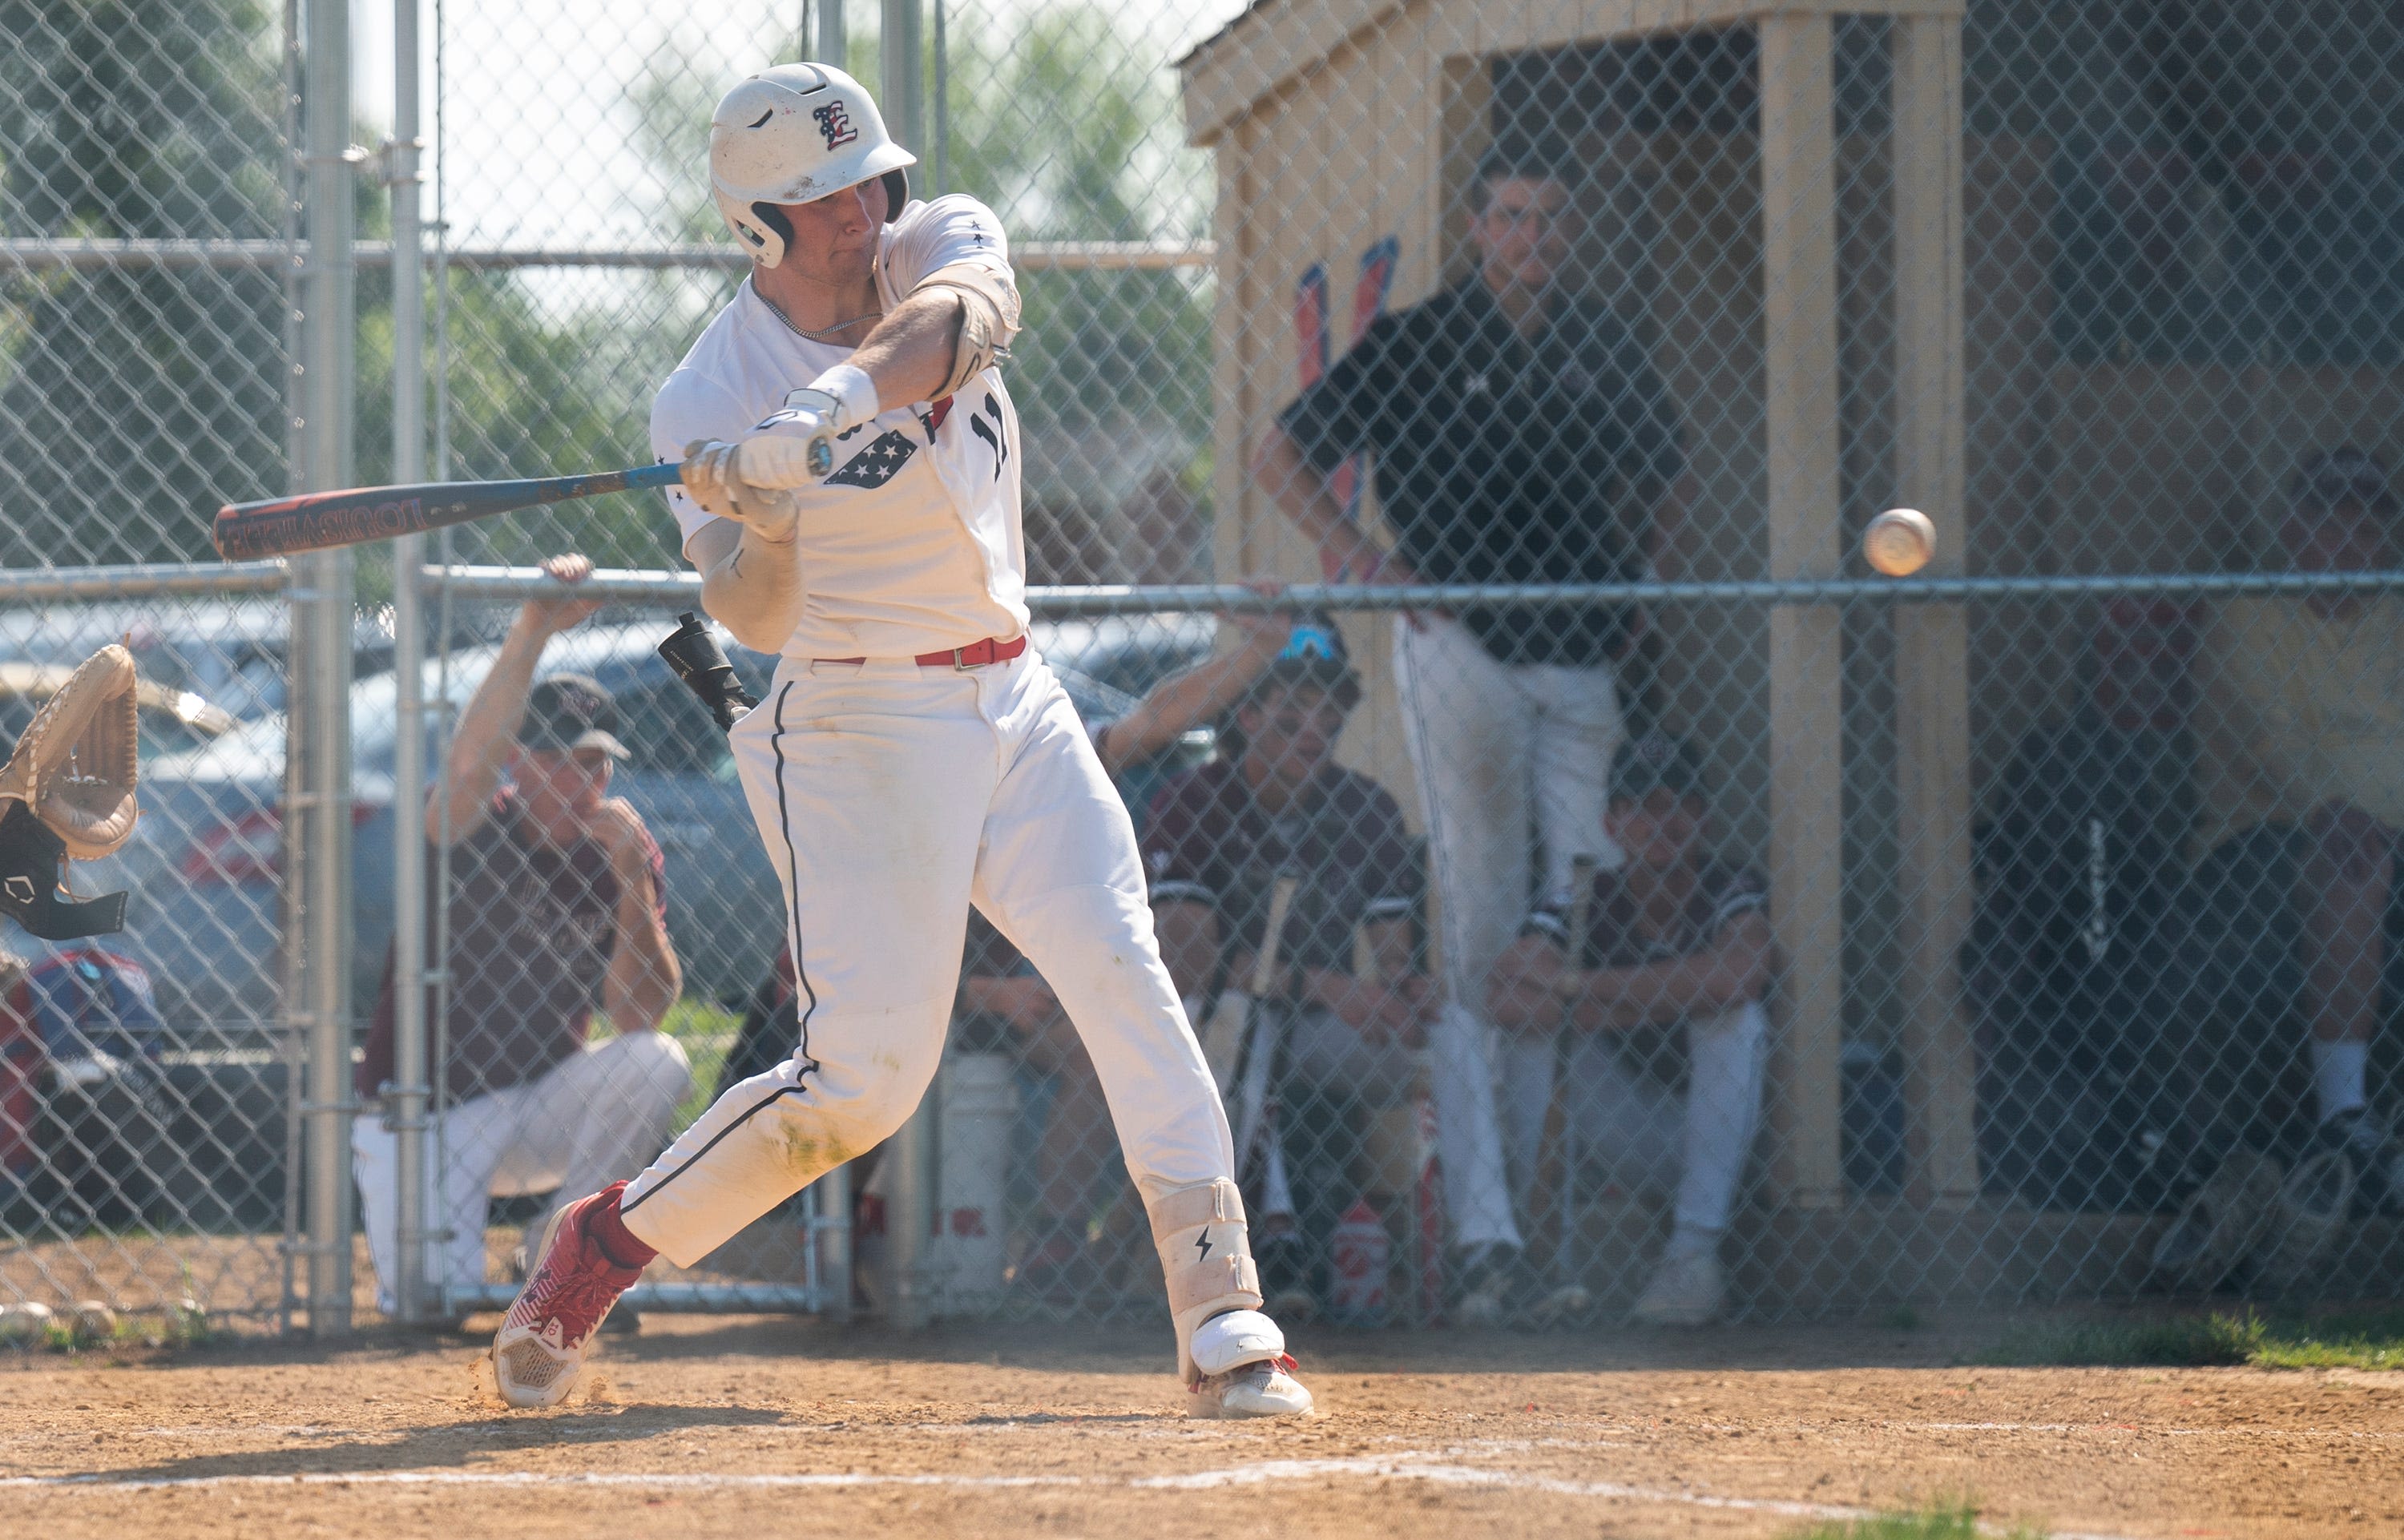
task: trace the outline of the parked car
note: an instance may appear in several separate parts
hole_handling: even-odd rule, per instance
[[[74,664],[105,644],[122,640],[130,647],[144,680],[204,697],[239,720],[252,720],[284,707],[289,645],[290,611],[284,599],[262,596],[230,600],[182,598],[17,607],[0,609],[0,661]],[[385,619],[363,612],[354,629],[354,670],[362,677],[392,666],[392,636]]]
[[[163,757],[144,768],[144,819],[105,880],[137,892],[120,948],[148,968],[169,1024],[271,1024],[281,1009],[282,805],[287,719],[278,711],[199,748]],[[739,1000],[764,971],[778,938],[781,897],[734,775],[723,735],[654,652],[667,624],[588,624],[554,641],[540,670],[589,672],[617,694],[630,758],[612,783],[645,818],[668,860],[670,930],[693,994]],[[351,698],[354,772],[354,1003],[363,1015],[375,997],[392,929],[392,829],[397,683],[390,672],[355,681]],[[1208,653],[1211,623],[1206,616],[1045,623],[1034,635],[1082,712],[1112,715],[1153,679]],[[461,708],[497,651],[488,645],[452,652],[446,668],[428,661],[425,688]],[[764,695],[774,659],[727,644],[738,674],[754,693]]]
[[[235,727],[235,719],[221,707],[195,693],[142,677],[136,682],[137,759],[146,762],[164,753],[197,748]],[[0,661],[0,762],[4,760],[33,718],[74,677],[74,664]]]
[[[122,948],[149,967],[169,1022],[270,1022],[280,1010],[285,715],[270,714],[201,749],[165,758],[145,769],[143,822],[119,860],[141,898],[131,913]],[[733,775],[722,734],[653,651],[667,627],[651,623],[582,627],[552,644],[541,672],[588,672],[617,693],[630,761],[619,768],[612,787],[641,812],[668,860],[670,926],[692,987],[709,992],[722,977],[748,977],[774,945],[780,899]],[[352,685],[354,1001],[363,1015],[375,998],[392,930],[393,819],[397,725],[397,677],[384,672]],[[486,645],[427,663],[426,691],[461,709],[498,651]],[[764,687],[767,659],[730,649],[747,683]]]

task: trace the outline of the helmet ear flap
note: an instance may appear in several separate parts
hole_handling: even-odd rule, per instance
[[[907,176],[902,169],[898,168],[884,174],[882,178],[888,198],[888,206],[887,219],[888,223],[900,216],[908,200],[909,187]]]
[[[752,217],[772,232],[784,246],[790,248],[794,233],[790,221],[776,204],[762,201],[754,203],[749,206]]]

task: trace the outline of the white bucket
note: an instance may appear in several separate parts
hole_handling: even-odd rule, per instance
[[[1005,1287],[1007,1224],[1005,1198],[1010,1156],[1010,1136],[1018,1103],[1011,1057],[1002,1054],[955,1054],[946,1059],[941,1078],[937,1232],[929,1238],[928,1271],[936,1314],[973,1314],[992,1309],[1001,1302]]]

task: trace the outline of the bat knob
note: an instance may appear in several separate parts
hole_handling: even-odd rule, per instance
[[[811,474],[816,477],[824,477],[832,472],[833,460],[832,441],[825,436],[810,440],[807,452],[807,462]]]

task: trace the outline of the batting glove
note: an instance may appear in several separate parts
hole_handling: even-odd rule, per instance
[[[882,408],[873,378],[856,366],[841,363],[824,371],[808,385],[788,392],[780,408],[745,437],[741,469],[745,479],[758,487],[795,487],[814,484],[832,472],[834,441],[850,430],[874,419]]]
[[[780,541],[793,539],[800,503],[792,492],[779,487],[757,485],[742,475],[743,442],[697,439],[688,444],[678,472],[687,494],[709,514],[746,525],[764,539]]]

